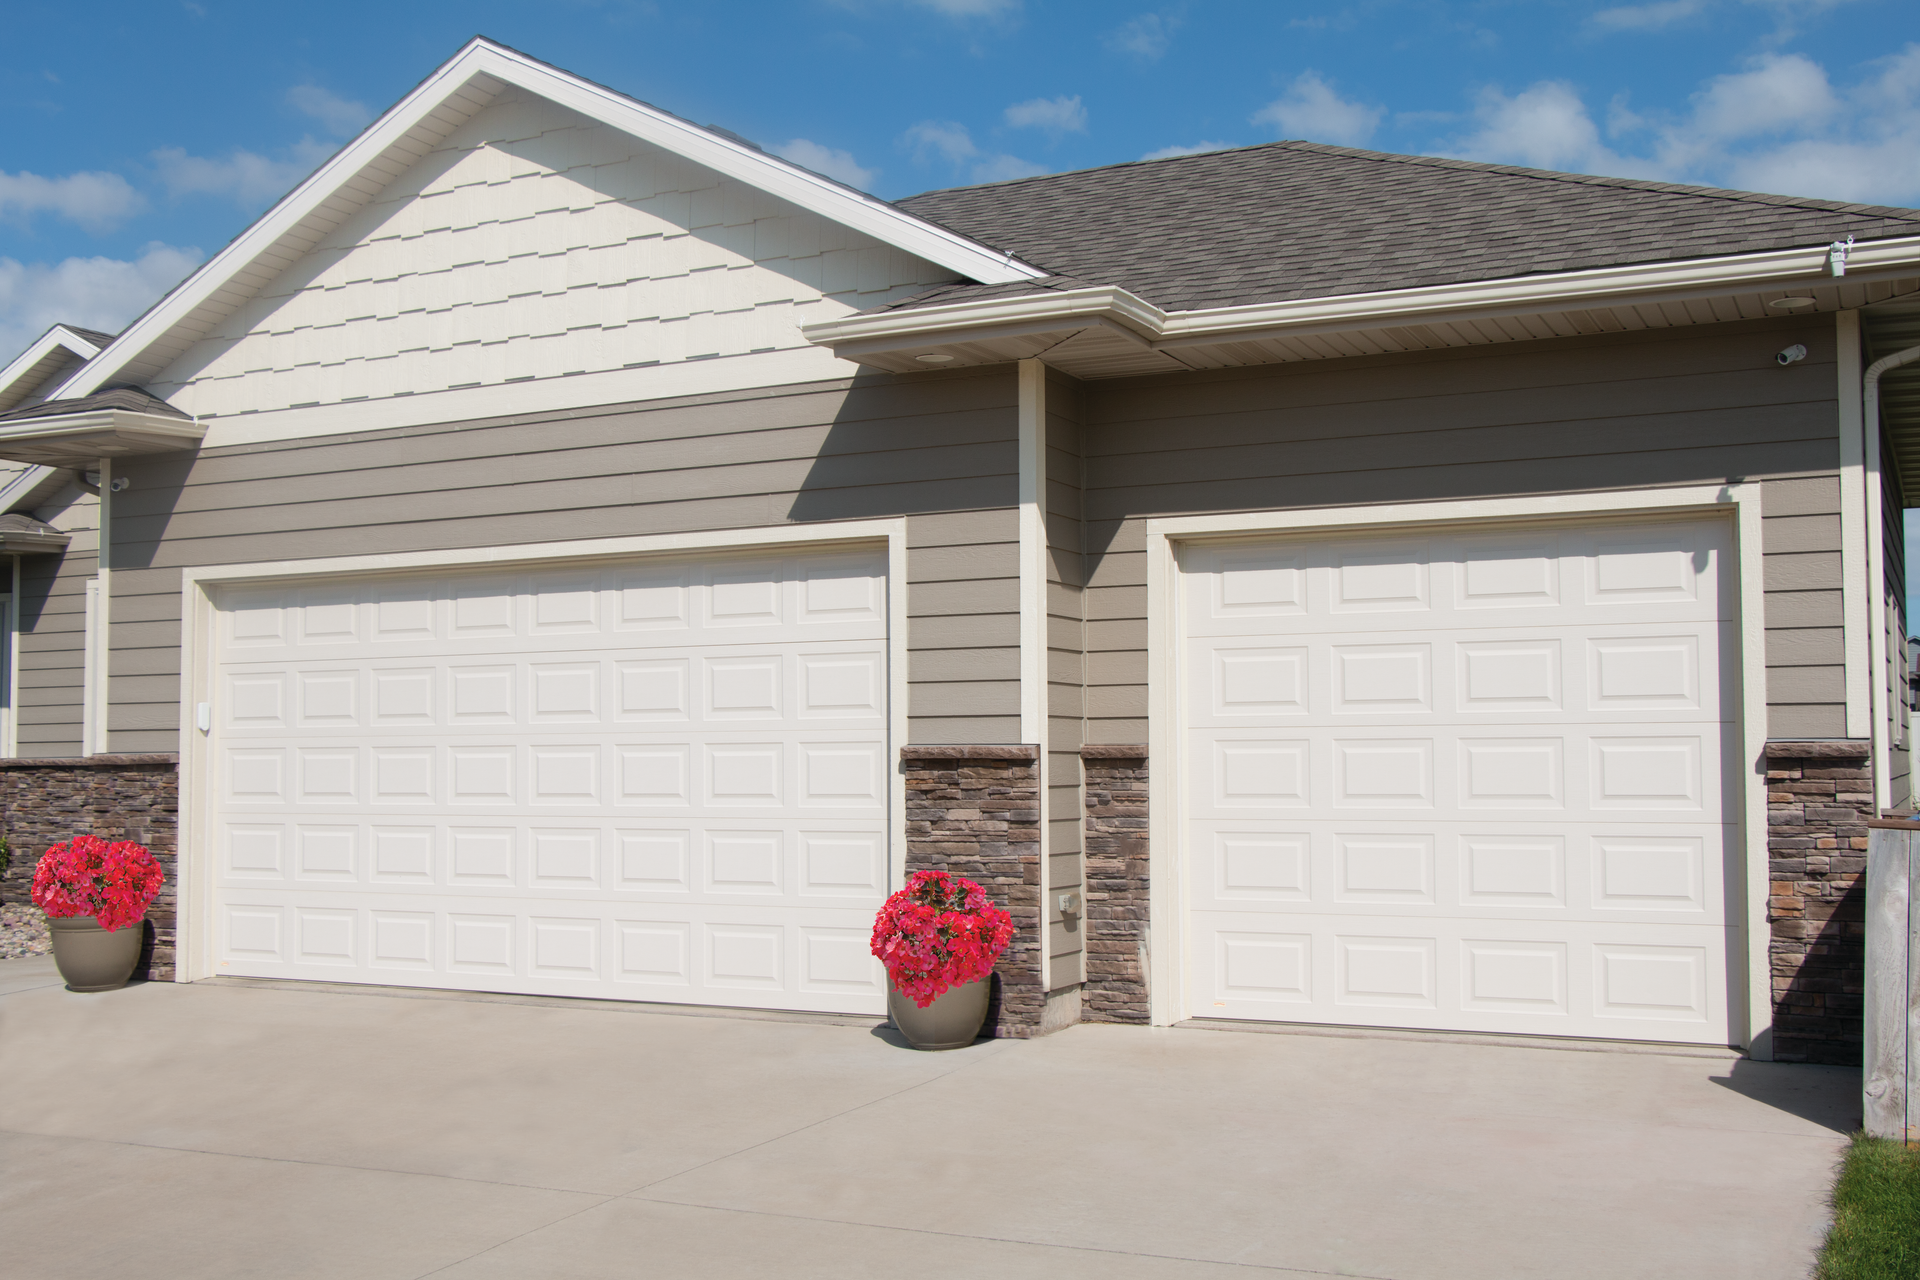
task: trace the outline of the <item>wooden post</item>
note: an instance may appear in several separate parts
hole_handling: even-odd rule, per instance
[[[1863,1066],[1863,1128],[1871,1136],[1911,1141],[1920,1140],[1920,910],[1920,822],[1884,819],[1870,822],[1866,883],[1866,943]]]

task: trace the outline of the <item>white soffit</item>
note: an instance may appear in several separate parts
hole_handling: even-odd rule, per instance
[[[99,354],[102,348],[62,325],[56,324],[0,372],[0,414],[21,405],[48,378],[70,359],[89,361]]]
[[[1845,278],[1826,275],[1827,249],[1816,247],[1169,313],[1116,286],[1063,290],[847,317],[802,327],[803,336],[847,359],[900,372],[928,367],[914,362],[923,354],[949,354],[952,363],[983,363],[1041,355],[1067,372],[1093,377],[1288,361],[1714,322],[1855,308],[1920,289],[1920,236],[1856,244]],[[1797,311],[1774,310],[1767,304],[1786,295],[1811,297],[1814,307]]]
[[[325,235],[509,85],[520,88],[981,283],[1006,284],[1042,277],[1047,273],[807,170],[484,39],[473,40],[115,340],[115,358],[81,370],[56,392],[57,398],[79,398],[113,381],[141,382],[161,371],[227,314],[310,249]]]

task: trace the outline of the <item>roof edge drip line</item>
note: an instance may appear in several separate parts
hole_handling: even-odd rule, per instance
[[[844,317],[801,327],[808,341],[851,355],[975,339],[1018,327],[1030,331],[1038,324],[1089,325],[1104,319],[1138,334],[1155,350],[1257,338],[1266,334],[1417,323],[1587,305],[1623,305],[1812,283],[1827,279],[1827,245],[1755,254],[1679,261],[1170,313],[1117,286],[1072,289]],[[1848,279],[1857,282],[1920,272],[1920,236],[1857,244],[1850,259]]]

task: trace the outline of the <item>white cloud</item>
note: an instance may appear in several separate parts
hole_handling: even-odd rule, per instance
[[[991,17],[1019,9],[1023,0],[914,0],[920,5],[951,17],[963,18],[972,17]]]
[[[1705,140],[1732,139],[1825,123],[1841,108],[1828,83],[1824,69],[1803,56],[1768,56],[1759,57],[1750,71],[1715,78],[1694,97],[1694,114],[1685,131]]]
[[[1693,94],[1686,111],[1667,114],[1629,111],[1617,100],[1609,114],[1609,147],[1575,89],[1564,82],[1540,82],[1510,98],[1494,88],[1483,91],[1476,106],[1477,131],[1453,141],[1443,154],[1573,171],[1658,179],[1866,203],[1920,205],[1920,42],[1874,64],[1868,75],[1853,85],[1835,88],[1823,67],[1802,55],[1764,55],[1743,70],[1708,80]]]
[[[803,138],[796,138],[783,145],[775,145],[768,150],[803,167],[862,190],[868,189],[879,172],[860,166],[850,152],[830,148]]]
[[[937,155],[952,163],[957,163],[980,154],[965,126],[953,122],[923,121],[907,129],[903,139],[913,150],[916,160],[923,163],[932,155]]]
[[[1589,19],[1591,26],[1604,31],[1633,31],[1658,30],[1699,13],[1706,7],[1705,0],[1666,0],[1662,2],[1627,6],[1603,10],[1592,15]]]
[[[1191,144],[1167,146],[1139,157],[1143,162],[1230,149],[1239,144],[1229,142],[1204,141]]]
[[[283,196],[333,152],[332,146],[307,137],[290,149],[288,157],[277,160],[238,148],[223,159],[192,156],[180,148],[164,148],[151,153],[160,177],[171,195],[208,194],[229,196],[244,207],[259,207]]]
[[[1454,143],[1446,155],[1564,171],[1605,173],[1616,176],[1650,176],[1634,170],[1635,165],[1609,150],[1575,89],[1563,81],[1542,81],[1509,98],[1495,88],[1486,88],[1479,93],[1474,114],[1480,126],[1478,131]]]
[[[1329,84],[1312,70],[1297,76],[1283,96],[1251,116],[1251,122],[1273,124],[1283,135],[1345,145],[1360,145],[1370,138],[1384,114],[1384,109],[1340,98]]]
[[[1088,115],[1078,94],[1071,97],[1063,95],[1052,99],[1035,99],[1007,106],[1003,114],[1008,125],[1018,128],[1039,128],[1056,137],[1068,132],[1086,132]]]
[[[1109,49],[1150,61],[1159,59],[1166,51],[1174,31],[1180,24],[1179,18],[1155,13],[1146,13],[1132,19],[1105,35],[1104,41]]]
[[[50,179],[30,172],[8,173],[0,170],[0,216],[26,217],[38,212],[52,212],[94,230],[103,230],[144,207],[146,201],[121,175],[88,170]]]
[[[995,182],[1033,176],[1048,172],[1046,168],[1011,155],[983,153],[975,144],[965,126],[954,122],[923,121],[906,131],[901,141],[913,151],[916,162],[923,164],[937,158],[964,172],[968,181],[978,183]]]
[[[103,257],[69,258],[56,264],[25,263],[0,257],[0,364],[9,361],[54,323],[67,323],[115,333],[193,270],[204,257],[198,249],[174,247],[154,242],[133,262]]]
[[[288,90],[286,97],[290,105],[317,121],[335,136],[356,134],[375,114],[361,102],[346,100],[320,87],[309,84],[296,86]]]

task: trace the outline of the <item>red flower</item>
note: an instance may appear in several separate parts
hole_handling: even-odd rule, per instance
[[[37,864],[31,891],[32,902],[50,917],[95,916],[104,930],[113,931],[139,922],[162,885],[163,872],[146,847],[130,841],[109,843],[89,834],[49,848]]]
[[[896,989],[924,1009],[949,988],[986,978],[1015,933],[1010,914],[992,902],[977,883],[936,870],[914,872],[904,888],[889,897],[876,917],[870,948],[882,960]]]

